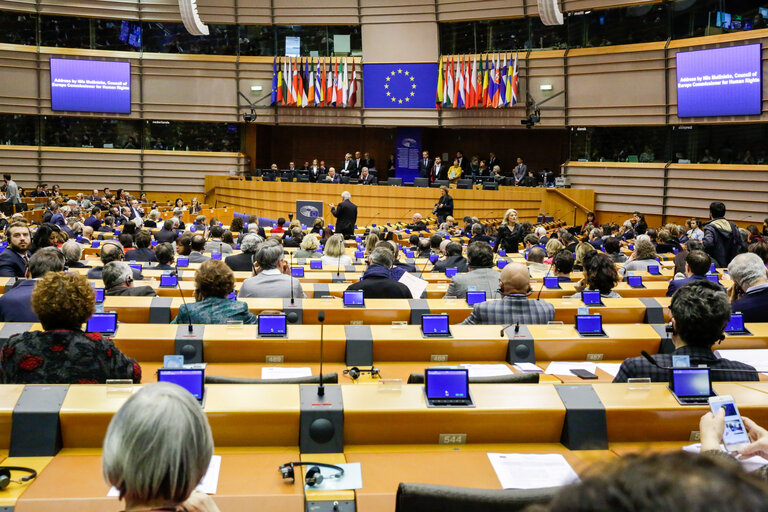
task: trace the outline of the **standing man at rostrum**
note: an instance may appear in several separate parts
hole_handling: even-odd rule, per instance
[[[341,195],[342,201],[337,207],[334,203],[330,203],[331,213],[337,218],[335,232],[341,234],[346,238],[350,238],[354,236],[354,230],[357,217],[357,206],[351,202],[351,195],[348,191],[344,191]]]

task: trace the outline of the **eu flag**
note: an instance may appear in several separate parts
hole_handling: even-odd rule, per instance
[[[396,63],[392,64],[363,64],[364,108],[381,109],[435,109],[438,67],[437,63]]]

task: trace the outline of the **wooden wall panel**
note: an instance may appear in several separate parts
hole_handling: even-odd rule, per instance
[[[19,186],[23,187],[28,190],[35,187],[38,182],[38,148],[35,146],[16,146],[0,145],[0,161],[2,165],[3,172],[10,173]]]
[[[629,164],[609,162],[568,162],[564,167],[570,186],[574,188],[593,189],[595,193],[595,207],[597,211],[626,212],[638,210],[645,214],[662,215],[662,200],[664,189],[664,164]]]
[[[40,0],[38,10],[41,14],[103,18],[130,19],[138,19],[138,0],[118,0],[86,1],[74,2],[67,0]],[[178,5],[176,5],[176,10],[178,14]]]
[[[437,0],[436,4],[439,22],[445,22],[465,20],[486,19],[521,17],[525,15],[525,6],[526,0],[490,0],[482,2],[478,2],[473,0]],[[527,0],[530,15],[530,8],[536,5],[536,0]]]
[[[135,190],[140,189],[140,150],[113,150],[109,152],[82,148],[61,148],[45,147],[41,153],[41,166],[42,172],[41,181],[50,184],[59,184],[62,189],[82,188],[86,189],[99,188],[106,186],[113,188],[127,188]]]
[[[0,50],[0,94],[0,112],[27,114],[37,114],[38,95],[37,76],[37,54],[22,50],[26,47],[14,45],[1,45]],[[4,46],[7,50],[2,49]]]
[[[360,23],[363,25],[374,23],[396,23],[435,22],[435,5],[434,0],[397,0],[393,2],[385,0],[360,0]]]
[[[144,190],[155,192],[167,191],[171,186],[175,192],[194,193],[204,191],[205,175],[232,175],[242,172],[244,161],[241,154],[233,153],[177,152],[159,151],[145,151],[143,156],[144,174]]]
[[[272,0],[274,19],[274,24],[279,25],[331,24],[341,24],[354,25],[359,24],[357,0]]]
[[[5,10],[21,12],[36,12],[36,0],[0,0],[0,10]]]
[[[563,7],[564,11],[576,11],[596,9],[603,9],[621,6],[633,6],[647,4],[660,3],[660,0],[621,0],[621,4],[614,0],[562,0]]]
[[[421,62],[437,62],[439,54],[439,37],[437,24],[433,21],[408,23],[386,22],[389,17],[376,18],[369,16],[361,27],[362,47],[366,63]]]

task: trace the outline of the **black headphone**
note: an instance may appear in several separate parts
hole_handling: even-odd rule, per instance
[[[343,370],[343,375],[348,375],[352,380],[356,380],[364,373],[370,373],[372,377],[380,377],[380,369],[373,367],[370,369],[362,369],[356,366]]]
[[[305,476],[305,484],[311,487],[315,487],[321,484],[325,478],[321,473],[320,467],[330,468],[337,471],[337,473],[326,478],[340,479],[344,474],[344,469],[339,466],[330,464],[313,462],[289,462],[278,467],[284,480],[291,479],[291,484],[295,483],[295,475],[294,466],[311,466]],[[0,480],[1,485],[2,480]]]
[[[0,490],[4,489],[12,482],[18,483],[20,484],[25,483],[37,477],[37,471],[31,468],[12,466],[4,466],[0,468]],[[11,480],[11,471],[20,471],[28,473],[30,474],[23,477],[19,480]]]

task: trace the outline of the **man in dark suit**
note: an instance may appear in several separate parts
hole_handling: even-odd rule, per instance
[[[0,277],[24,277],[29,259],[28,248],[31,242],[31,235],[30,230],[26,223],[20,222],[13,222],[9,227],[7,231],[7,237],[9,244],[5,250],[0,255]]]
[[[357,177],[357,166],[355,162],[352,158],[352,154],[348,152],[345,156],[345,159],[341,167],[340,174],[341,176],[350,177]]]
[[[94,231],[98,231],[102,224],[100,220],[95,216],[99,214],[100,209],[96,207],[92,207],[90,216],[85,219],[84,225],[91,227]]]
[[[375,168],[375,161],[370,155],[367,151],[366,153],[365,151],[363,159],[361,161],[361,169],[364,167],[371,169]]]
[[[432,271],[435,272],[442,272],[444,273],[447,268],[456,268],[458,272],[468,272],[468,267],[467,260],[462,255],[462,245],[456,242],[450,242],[445,246],[446,259],[435,262]]]
[[[368,267],[362,276],[361,280],[350,285],[346,290],[362,290],[364,298],[368,299],[373,298],[412,298],[412,295],[407,286],[391,278],[390,271],[394,258],[393,252],[390,249],[383,247],[376,247],[371,253],[368,259]]]
[[[415,231],[423,231],[426,229],[426,225],[421,214],[419,213],[414,213],[412,217],[412,223],[405,226],[407,230],[408,229]]]
[[[126,252],[125,259],[129,261],[144,262],[157,262],[157,257],[154,250],[150,248],[151,240],[151,235],[146,231],[139,231],[134,237],[134,243],[136,248]]]
[[[312,164],[307,170],[307,175],[310,182],[317,182],[319,176],[322,172],[317,159],[313,159]]]
[[[337,206],[332,203],[330,204],[331,212],[337,219],[335,229],[335,233],[339,233],[343,235],[347,238],[354,236],[354,230],[357,217],[357,206],[351,202],[351,195],[348,191],[344,191],[341,196],[343,201]]]
[[[742,291],[743,295],[732,302],[731,307],[733,313],[741,312],[745,322],[768,322],[768,277],[765,266],[758,254],[750,253],[745,253],[737,256],[732,260],[728,267],[729,274],[739,289],[735,293]]]
[[[358,176],[363,166],[362,160],[363,162],[362,156],[360,151],[356,151],[353,160],[356,173],[357,173]]]
[[[107,265],[109,262],[116,261],[122,261],[124,258],[124,248],[119,242],[112,240],[108,240],[101,243],[100,255],[100,259],[103,265]],[[85,276],[89,279],[102,279],[103,266],[92,267]],[[143,276],[140,271],[129,267],[132,271],[134,281],[139,280],[143,280]]]
[[[263,239],[258,235],[254,233],[248,233],[243,239],[241,245],[241,252],[242,253],[226,257],[224,261],[227,266],[234,271],[252,271],[255,258],[255,254],[263,242]]]
[[[440,157],[435,157],[433,166],[430,173],[429,178],[430,184],[437,180],[443,180],[447,179],[447,166],[443,165]]]
[[[362,185],[376,185],[376,178],[369,173],[368,167],[363,167],[361,173],[360,177],[358,179],[358,183]]]
[[[163,223],[163,229],[154,233],[154,238],[160,243],[172,243],[176,241],[178,237],[177,233],[173,230],[174,224],[170,218]]]
[[[497,164],[500,168],[502,167],[500,162],[498,158],[496,157],[495,153],[491,152],[489,155],[489,158],[487,164],[487,168],[489,169],[493,169]]]
[[[82,245],[74,240],[69,240],[62,245],[61,250],[64,256],[67,268],[91,268],[87,265],[81,260],[82,252]]]
[[[38,317],[33,311],[31,305],[32,291],[37,280],[45,276],[49,272],[63,272],[65,265],[64,255],[54,247],[47,247],[39,250],[30,258],[25,280],[17,281],[14,287],[0,296],[0,321],[7,322],[39,322]]]
[[[740,362],[719,358],[712,352],[712,346],[724,338],[724,329],[730,319],[731,308],[726,295],[720,286],[707,280],[699,280],[687,284],[678,290],[672,298],[670,308],[672,319],[672,340],[676,349],[670,354],[658,354],[653,357],[661,368],[653,365],[642,356],[626,359],[622,364],[613,382],[626,382],[630,378],[649,378],[655,382],[668,382],[670,371],[662,368],[672,367],[672,356],[677,355],[687,355],[690,359],[690,367],[704,366],[714,370],[710,374],[712,381],[758,381],[758,376],[753,367]],[[734,369],[741,371],[735,372],[728,372]]]
[[[156,296],[156,293],[152,287],[148,286],[144,286],[134,287],[132,269],[125,263],[121,261],[112,261],[104,266],[102,277],[105,289],[105,295],[112,296]]]
[[[709,270],[711,262],[711,258],[704,252],[699,250],[690,251],[686,256],[685,261],[685,279],[674,279],[669,282],[668,288],[666,296],[670,297],[681,287],[691,282],[699,280],[706,280],[706,275]]]
[[[434,164],[433,160],[429,158],[429,151],[422,151],[422,157],[419,162],[418,170],[419,172],[419,176],[425,178],[429,177],[432,168]]]
[[[153,270],[175,270],[174,262],[175,260],[175,251],[173,247],[170,243],[159,243],[155,249],[155,254],[157,258],[158,264],[152,267]]]
[[[455,159],[458,160],[460,166],[462,170],[462,176],[470,175],[470,163],[468,159],[464,157],[462,151],[457,151]]]

